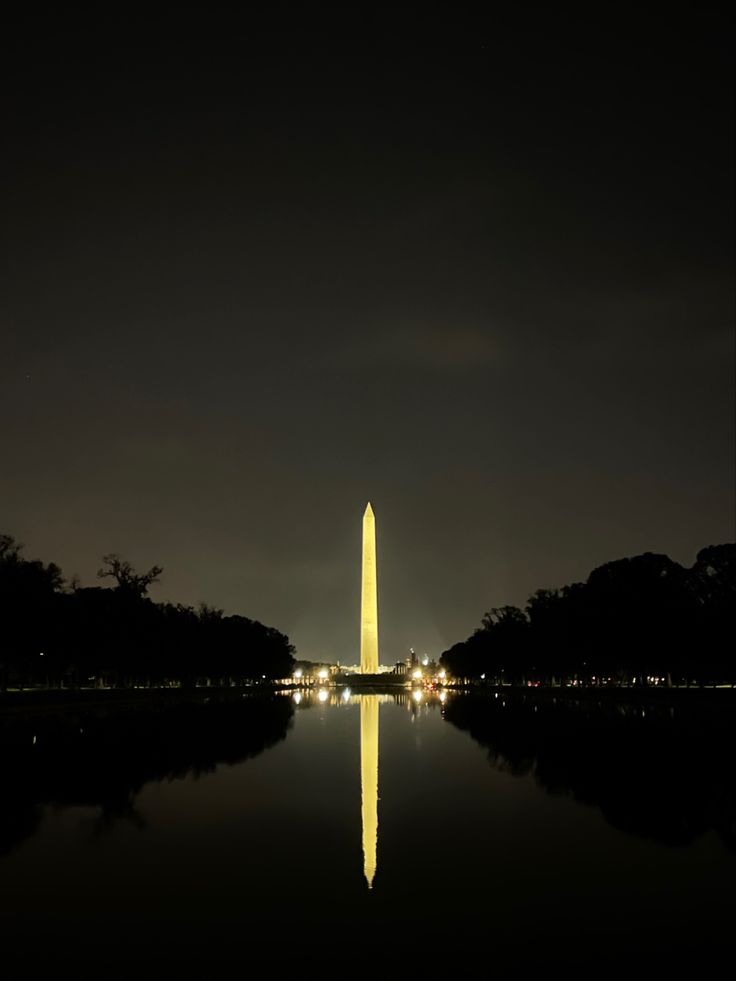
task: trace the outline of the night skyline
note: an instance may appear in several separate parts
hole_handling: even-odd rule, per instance
[[[412,647],[435,654],[468,635],[489,607],[523,603],[534,589],[577,581],[606,560],[658,551],[689,567],[701,547],[734,539],[732,66],[728,32],[718,18],[686,7],[663,24],[650,11],[631,24],[524,27],[432,12],[416,26],[405,11],[388,27],[379,19],[266,25],[163,23],[95,25],[29,18],[18,25],[6,63],[2,321],[0,332],[3,531],[91,586],[102,555],[117,551],[139,568],[165,567],[152,598],[209,603],[272,624],[289,635],[301,657],[332,660],[356,655],[359,645],[360,515],[370,499],[379,523],[381,653],[388,662]]]

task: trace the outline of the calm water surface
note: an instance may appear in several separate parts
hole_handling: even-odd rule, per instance
[[[3,725],[4,808],[0,829],[0,928],[10,976],[34,976],[49,965],[107,977],[188,973],[219,976],[263,961],[274,976],[286,976],[310,964],[325,975],[341,975],[350,956],[357,971],[370,950],[403,958],[408,969],[473,976],[472,959],[482,955],[488,965],[575,962],[595,969],[631,957],[640,965],[694,957],[706,963],[730,951],[733,942],[736,821],[732,710],[665,704],[583,702],[517,695],[496,697],[348,695],[333,691],[293,696],[107,711],[85,706],[53,716],[7,712]]]

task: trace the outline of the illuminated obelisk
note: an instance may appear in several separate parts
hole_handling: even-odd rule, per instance
[[[361,744],[361,776],[364,873],[369,889],[371,888],[377,867],[378,799],[378,744],[379,700],[377,695],[360,695]]]
[[[377,582],[375,517],[370,503],[368,503],[363,518],[362,569],[361,634],[361,674],[376,674],[378,669]]]

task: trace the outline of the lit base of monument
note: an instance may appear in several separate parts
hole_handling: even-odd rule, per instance
[[[374,674],[338,674],[333,679],[334,684],[356,689],[372,687],[381,688],[402,688],[408,686],[409,680],[407,676],[387,672]]]

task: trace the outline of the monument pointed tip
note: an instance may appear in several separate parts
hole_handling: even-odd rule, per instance
[[[373,513],[373,509],[372,508],[370,500],[367,504],[366,509],[366,513]]]

